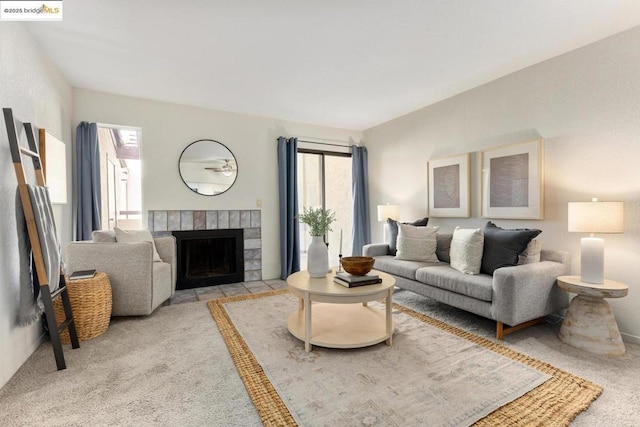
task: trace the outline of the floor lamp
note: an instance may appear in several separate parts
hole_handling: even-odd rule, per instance
[[[390,232],[389,227],[387,223],[387,219],[389,218],[397,221],[399,218],[399,205],[394,205],[387,204],[385,205],[377,205],[377,210],[378,222],[384,222],[383,229],[384,243],[389,243],[390,239]]]
[[[581,281],[594,284],[602,284],[604,280],[604,239],[594,237],[594,233],[622,233],[624,229],[623,213],[624,207],[622,202],[598,202],[596,198],[590,202],[569,202],[568,207],[568,232],[582,232],[591,233],[591,237],[582,237],[581,242]]]

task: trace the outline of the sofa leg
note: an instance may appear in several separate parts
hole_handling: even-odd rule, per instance
[[[498,321],[496,325],[496,338],[501,341],[505,335],[509,334],[533,325],[540,324],[545,322],[544,317],[539,318],[535,319],[513,326],[509,326],[505,327],[503,323]]]

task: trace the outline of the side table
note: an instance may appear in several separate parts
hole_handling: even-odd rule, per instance
[[[558,336],[562,342],[590,352],[607,355],[623,355],[626,350],[619,331],[618,326],[610,306],[603,298],[620,298],[626,296],[628,292],[628,285],[605,279],[603,284],[594,284],[582,282],[579,276],[559,276],[557,280],[558,286],[563,290],[578,294],[572,300],[567,311]]]
[[[112,291],[108,275],[103,272],[97,272],[93,278],[72,280],[65,276],[67,288],[79,341],[85,341],[96,337],[106,332],[109,325],[112,309]],[[57,324],[63,322],[65,318],[62,302],[59,298],[54,301],[54,308]],[[71,341],[67,330],[60,335],[61,342],[66,345]]]

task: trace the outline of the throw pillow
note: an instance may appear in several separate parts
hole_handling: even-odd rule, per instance
[[[116,241],[119,242],[129,243],[143,241],[148,241],[152,243],[153,253],[153,262],[163,262],[159,255],[156,248],[153,238],[152,234],[147,230],[126,230],[115,227]]]
[[[419,227],[403,224],[398,224],[397,253],[395,258],[403,260],[427,262],[439,262],[435,253],[437,244],[436,235],[439,227]]]
[[[116,243],[116,235],[114,230],[93,230],[92,233],[92,241],[102,243]]]
[[[455,228],[451,242],[450,253],[450,266],[453,268],[466,274],[479,274],[483,256],[483,247],[484,243],[483,230],[479,228],[477,229],[464,229],[457,227]]]
[[[514,266],[518,264],[519,256],[527,247],[528,243],[542,232],[541,230],[533,229],[503,229],[495,225],[493,222],[489,221],[484,228],[484,251],[481,272],[492,275],[496,269],[509,266]]]
[[[387,224],[389,228],[390,239],[389,244],[390,254],[395,255],[397,251],[398,222],[390,218],[387,218]],[[426,227],[429,219],[425,217],[416,221],[407,223],[407,222],[401,224],[405,224],[415,226]]]
[[[540,262],[541,252],[541,241],[537,239],[534,239],[529,242],[526,249],[522,253],[518,255],[518,265]]]

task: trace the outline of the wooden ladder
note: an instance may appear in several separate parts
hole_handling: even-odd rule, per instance
[[[45,187],[45,178],[42,170],[42,166],[31,123],[24,123],[24,128],[28,143],[29,150],[19,146],[13,113],[10,108],[3,108],[3,112],[7,131],[12,159],[18,183],[18,188],[26,222],[35,267],[45,311],[46,324],[53,348],[58,371],[66,369],[66,365],[60,337],[61,333],[68,328],[72,348],[79,348],[79,343],[71,306],[63,271],[60,267],[60,287],[52,294],[50,289],[36,222],[34,217],[33,208],[27,185],[26,177],[22,162],[22,154],[30,156],[33,162],[37,185]],[[65,320],[58,326],[56,319],[53,304],[53,300],[61,296],[65,315]]]

